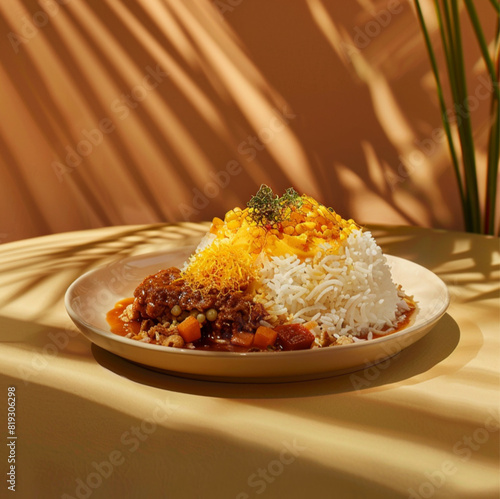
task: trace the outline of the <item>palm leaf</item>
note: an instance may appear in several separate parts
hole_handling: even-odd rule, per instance
[[[484,209],[484,225],[481,220],[481,209],[479,196],[475,147],[468,100],[465,62],[463,49],[459,6],[459,0],[434,0],[442,47],[445,57],[448,80],[450,88],[461,152],[461,165],[459,162],[456,148],[451,131],[449,113],[444,98],[444,94],[435,54],[420,4],[420,0],[414,0],[419,21],[435,79],[442,120],[458,185],[466,231],[494,234],[494,222],[497,192],[497,183],[500,149],[499,143],[500,121],[500,95],[498,85],[499,70],[498,65],[498,48],[500,37],[500,24],[497,28],[495,57],[497,65],[490,55],[482,27],[472,0],[464,0],[466,9],[477,39],[493,88],[491,107],[491,119],[488,143],[488,152],[486,198]],[[489,0],[494,9],[500,13],[500,4],[498,0]]]

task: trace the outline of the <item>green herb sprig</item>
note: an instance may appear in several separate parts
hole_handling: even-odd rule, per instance
[[[268,185],[262,184],[259,189],[256,195],[251,198],[247,205],[249,209],[249,216],[252,222],[259,226],[267,228],[277,228],[283,222],[289,219],[293,209],[300,209],[303,203],[302,197],[292,188],[288,188],[284,194],[279,198]]]

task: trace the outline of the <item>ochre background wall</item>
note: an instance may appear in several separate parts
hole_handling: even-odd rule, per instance
[[[0,2],[0,170],[0,242],[107,225],[208,220],[237,205],[243,206],[263,182],[281,193],[289,186],[312,195],[344,216],[365,223],[408,224],[461,230],[462,222],[456,184],[442,130],[432,74],[412,2],[399,0],[154,0],[85,2],[78,0],[12,0]],[[469,74],[469,97],[479,151],[478,162],[483,165],[490,89],[472,32],[464,17],[464,42]],[[495,18],[483,18],[488,39],[493,37]],[[486,1],[476,3],[481,15],[491,11]],[[432,16],[432,2],[423,2],[426,15]],[[433,40],[438,38],[435,22],[430,24]]]

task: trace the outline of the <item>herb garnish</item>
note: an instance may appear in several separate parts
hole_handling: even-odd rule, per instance
[[[274,194],[272,190],[269,186],[262,184],[256,195],[251,198],[247,205],[249,209],[249,216],[254,223],[259,226],[269,228],[275,228],[283,222],[289,219],[293,208],[298,209],[302,206],[303,202],[302,197],[292,188],[288,188],[284,194],[280,197]]]

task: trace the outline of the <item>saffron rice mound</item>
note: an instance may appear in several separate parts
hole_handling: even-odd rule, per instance
[[[370,232],[363,229],[351,219],[345,220],[336,213],[305,194],[300,196],[291,188],[280,199],[265,185],[260,190],[244,210],[237,208],[226,213],[224,220],[215,218],[210,229],[184,267],[183,276],[203,289],[209,287],[228,290],[240,289],[250,294],[255,302],[263,306],[268,315],[260,324],[272,328],[282,324],[304,324],[315,336],[314,347],[339,345],[368,340],[391,333],[407,325],[415,304],[393,280],[387,260]]]

